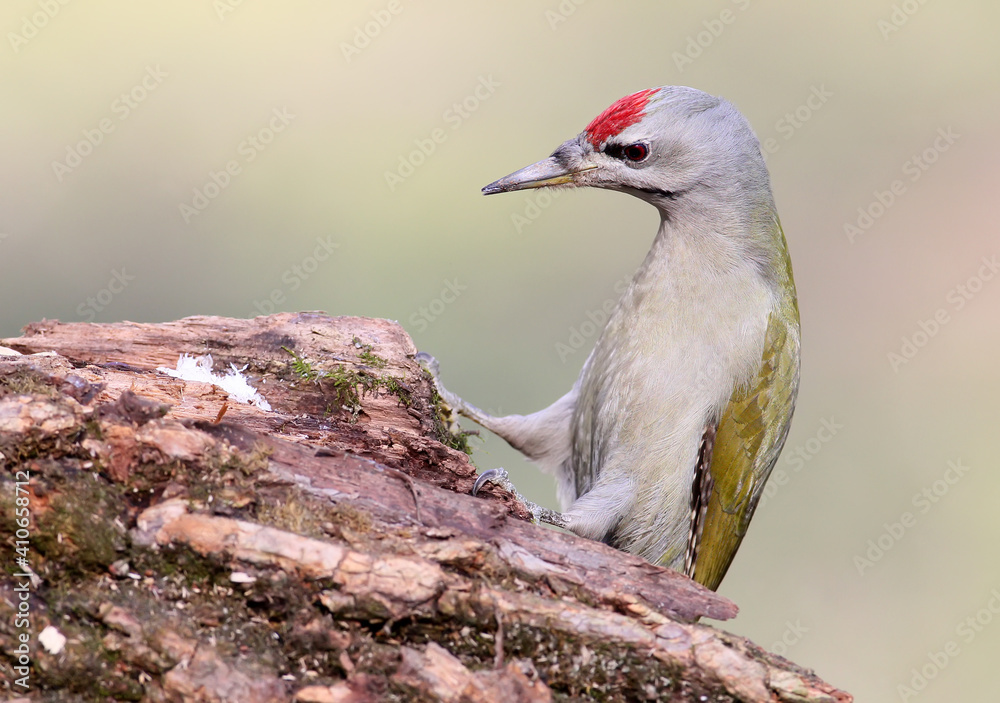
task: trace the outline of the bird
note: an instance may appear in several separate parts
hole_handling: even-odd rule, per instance
[[[599,187],[635,196],[656,208],[661,219],[652,246],[614,308],[571,390],[547,408],[528,415],[491,416],[444,388],[436,359],[420,354],[446,406],[498,435],[555,478],[562,513],[529,504],[537,520],[553,524],[683,573],[713,591],[719,587],[746,533],[768,477],[787,438],[798,391],[800,372],[800,321],[790,256],[771,190],[769,174],[759,142],[747,119],[727,100],[688,86],[664,86],[635,92],[615,102],[548,157],[483,187],[486,195],[546,187]],[[476,487],[490,479],[513,488],[502,468],[482,473]],[[608,232],[610,242],[622,236],[618,229]]]

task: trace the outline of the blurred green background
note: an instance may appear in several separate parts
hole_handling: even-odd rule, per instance
[[[617,193],[586,191],[481,197],[480,186],[547,155],[613,101],[633,90],[684,83],[730,98],[748,117],[768,149],[774,191],[793,257],[803,324],[803,376],[796,421],[766,498],[720,592],[739,603],[742,614],[724,626],[811,668],[863,700],[997,700],[996,654],[1000,649],[1000,530],[997,414],[1000,293],[997,192],[1000,187],[1000,6],[983,1],[758,3],[754,0],[672,3],[598,1],[268,3],[231,0],[158,3],[11,0],[0,9],[5,45],[0,48],[0,188],[0,335],[11,336],[33,319],[166,321],[195,313],[250,317],[273,309],[397,318],[422,348],[438,356],[448,387],[494,414],[543,408],[570,388],[596,336],[591,320],[642,260],[658,225],[653,208]],[[479,467],[506,466],[528,496],[555,506],[553,484],[494,437],[475,454]]]

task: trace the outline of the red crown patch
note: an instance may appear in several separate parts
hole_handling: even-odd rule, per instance
[[[659,90],[655,88],[640,91],[619,99],[599,115],[586,127],[585,131],[591,144],[597,147],[611,137],[616,135],[626,128],[640,121],[651,96]]]

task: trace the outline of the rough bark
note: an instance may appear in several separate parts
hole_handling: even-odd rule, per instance
[[[850,701],[851,697],[780,657],[696,620],[732,618],[735,605],[674,572],[594,542],[529,524],[524,506],[495,486],[476,499],[468,495],[476,471],[414,357],[413,342],[396,323],[303,312],[242,320],[198,316],[166,324],[31,324],[20,338],[0,340],[13,353],[0,357],[0,553],[7,567],[0,583],[0,645],[6,657],[0,679],[7,692],[34,700],[271,701],[546,701],[579,700]],[[179,355],[211,353],[216,371],[240,367],[271,405],[270,412],[235,401],[215,385],[179,380],[155,370],[176,365]],[[18,634],[30,631],[30,692],[16,684]],[[15,627],[21,593],[29,592],[27,629]]]

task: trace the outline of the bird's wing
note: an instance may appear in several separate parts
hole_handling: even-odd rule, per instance
[[[694,579],[712,590],[716,589],[724,576],[745,534],[767,478],[776,460],[787,435],[798,387],[799,367],[798,315],[794,300],[772,312],[769,318],[760,370],[747,386],[735,390],[718,423],[709,467],[712,489],[704,515],[704,524],[691,533],[701,533],[694,564]]]

